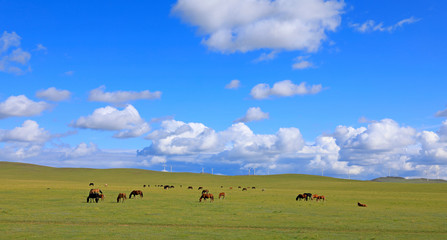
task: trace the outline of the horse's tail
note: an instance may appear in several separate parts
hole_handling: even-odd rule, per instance
[[[104,193],[100,190],[98,191],[102,194]]]

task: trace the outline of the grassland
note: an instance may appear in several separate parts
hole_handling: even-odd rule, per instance
[[[447,239],[447,184],[419,184],[355,181],[307,175],[222,176],[186,173],[165,173],[134,169],[73,169],[53,168],[24,164],[0,162],[0,239]],[[220,192],[226,192],[226,199],[200,203],[198,186],[203,186],[216,195]],[[101,188],[106,197],[102,203],[86,203],[90,182]],[[323,194],[328,199],[324,202],[295,202],[296,194],[304,192]],[[116,197],[121,191],[128,195],[133,188],[143,190],[144,198],[129,199],[123,203],[116,203]],[[175,185],[174,189],[165,190],[153,186],[161,184]],[[356,207],[357,201],[368,204],[367,208]],[[257,188],[242,192],[237,186]],[[188,190],[186,186],[193,186],[195,190]],[[151,186],[143,188],[143,184]]]

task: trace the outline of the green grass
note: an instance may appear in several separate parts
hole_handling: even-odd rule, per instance
[[[1,239],[190,239],[447,239],[447,184],[419,184],[354,181],[315,176],[293,174],[261,176],[222,176],[185,173],[165,173],[134,169],[73,169],[53,168],[24,164],[0,162],[0,223]],[[102,189],[106,197],[102,203],[86,203],[90,181]],[[223,191],[227,194],[226,200],[199,203],[200,192],[197,186],[203,186],[216,196]],[[327,202],[295,202],[296,194],[304,192],[321,194],[327,197]],[[143,190],[144,198],[129,199],[122,203],[115,203],[118,193],[123,192],[128,195],[133,188]],[[165,190],[153,186],[160,184],[175,185],[174,189]],[[357,201],[368,204],[367,208],[357,208]],[[257,187],[243,193],[238,187]],[[143,189],[143,184],[152,186]],[[195,190],[186,190],[191,185]]]

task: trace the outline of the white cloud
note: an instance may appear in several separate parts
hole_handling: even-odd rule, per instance
[[[36,51],[42,51],[46,53],[47,49],[44,45],[40,44],[37,44],[35,49],[33,50]]]
[[[309,56],[300,56],[295,59],[295,63],[292,66],[293,69],[304,69],[308,68],[313,67],[313,64],[305,59],[309,58],[307,57]]]
[[[92,143],[87,144],[85,143],[80,143],[79,145],[72,149],[70,149],[65,153],[65,157],[68,158],[77,158],[91,155],[99,151],[99,150],[96,144]]]
[[[297,95],[301,95],[316,94],[322,90],[322,87],[319,83],[318,85],[306,86],[306,82],[303,82],[298,85],[294,84],[289,80],[286,80],[275,83],[272,88],[267,84],[259,84],[252,88],[250,95],[255,99],[264,99],[268,98],[272,96],[281,97],[287,97]]]
[[[438,117],[447,117],[447,109],[443,110],[441,110],[436,113],[435,116]]]
[[[76,71],[71,70],[69,71],[64,72],[64,75],[67,76],[73,76],[75,72]]]
[[[17,127],[11,130],[0,130],[0,142],[21,142],[40,143],[44,143],[48,141],[51,137],[50,133],[42,128],[39,128],[39,125],[34,121],[30,120],[26,120],[21,127]]]
[[[54,87],[50,87],[49,89],[43,90],[38,91],[36,94],[37,97],[43,99],[50,101],[57,101],[55,102],[66,100],[69,98],[70,98],[71,94],[68,90],[59,90]]]
[[[404,19],[391,26],[384,26],[383,22],[377,23],[373,20],[368,20],[365,22],[361,24],[356,23],[354,24],[349,25],[356,30],[362,33],[369,32],[378,31],[383,32],[387,31],[388,32],[392,32],[406,24],[411,24],[420,21],[420,19],[417,19],[413,17],[409,17],[411,18]]]
[[[106,86],[100,86],[99,88],[91,90],[89,96],[89,101],[93,101],[110,103],[117,104],[129,102],[129,101],[145,99],[147,100],[158,99],[161,97],[161,91],[151,92],[148,90],[140,91],[142,92],[126,91],[104,92]]]
[[[41,114],[41,112],[50,108],[50,105],[47,103],[42,101],[38,102],[34,102],[23,95],[13,96],[9,97],[6,101],[0,103],[0,119],[11,117],[33,116]]]
[[[202,43],[215,50],[223,52],[245,52],[260,49],[287,50],[303,50],[311,52],[318,50],[322,41],[326,39],[326,32],[335,30],[340,25],[344,2],[333,0],[326,1],[322,0],[280,0],[276,1],[262,0],[211,0],[207,1],[195,0],[179,0],[173,7],[172,12],[186,22],[199,28],[199,33],[205,36]]]
[[[265,53],[263,53],[256,59],[253,61],[256,62],[267,61],[275,59],[278,53],[278,51],[271,51],[271,52],[267,54]]]
[[[4,31],[2,36],[0,38],[0,71],[17,74],[22,74],[31,69],[28,65],[28,63],[31,57],[30,53],[25,51],[20,48],[20,44],[21,37],[14,32],[10,33]]]
[[[258,107],[252,107],[248,109],[245,116],[234,121],[235,122],[247,122],[258,121],[269,118],[269,113],[265,113]]]
[[[14,32],[10,33],[9,33],[6,31],[4,31],[2,37],[0,37],[0,53],[7,51],[9,48],[14,47],[19,47],[20,45],[20,43],[21,37]]]
[[[240,86],[240,81],[236,79],[233,80],[224,87],[227,89],[238,89]]]
[[[121,111],[116,108],[109,106],[103,108],[99,108],[95,110],[92,114],[86,117],[81,117],[73,123],[70,125],[78,128],[100,130],[119,131],[113,137],[120,138],[124,138],[137,137],[149,131],[150,129],[149,125],[141,118],[137,110],[133,106],[129,104]]]

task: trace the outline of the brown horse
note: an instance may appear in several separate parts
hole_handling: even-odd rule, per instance
[[[198,191],[199,190],[203,189],[203,187],[198,187]]]
[[[143,192],[140,190],[134,190],[130,193],[129,198],[130,200],[132,197],[133,195],[135,199],[136,194],[137,195],[139,195],[142,199],[143,195]]]
[[[91,189],[89,193],[90,194],[94,194],[94,193],[98,194],[102,194],[102,191],[99,189]]]
[[[243,188],[242,191],[247,191],[247,188]]]
[[[125,193],[119,193],[117,198],[117,202],[118,204],[121,199],[122,199],[123,204],[125,202],[123,201],[127,198]]]
[[[188,189],[193,189],[193,187],[192,186],[188,186]]]
[[[365,204],[361,204],[363,203],[358,202],[358,206],[361,207],[367,207],[367,205]]]
[[[223,200],[225,197],[225,194],[226,193],[223,192],[219,193],[219,200],[222,196]]]
[[[317,198],[318,196],[319,195],[315,194],[312,196],[312,200]]]
[[[211,203],[212,202],[214,201],[214,197],[213,194],[209,193],[203,193],[201,197],[199,198],[199,202],[203,201],[201,200],[204,199],[204,201],[209,198]]]
[[[325,196],[324,195],[320,195],[315,198],[317,200],[315,201],[321,200],[325,201]]]

